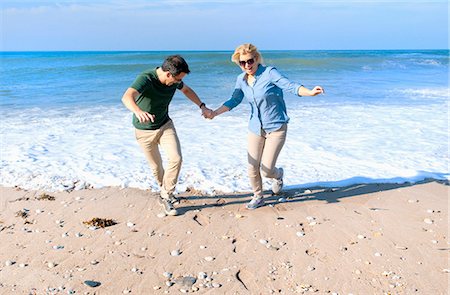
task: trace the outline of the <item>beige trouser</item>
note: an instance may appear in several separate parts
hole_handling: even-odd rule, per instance
[[[275,167],[278,156],[286,140],[287,128],[287,124],[284,124],[281,128],[274,132],[266,133],[262,130],[262,135],[257,135],[251,132],[248,133],[248,173],[253,191],[255,197],[262,197],[263,193],[262,176],[268,178],[281,178],[281,170]]]
[[[170,120],[159,129],[155,130],[143,130],[135,129],[135,133],[138,144],[140,145],[156,179],[161,190],[161,197],[167,198],[174,192],[177,182],[180,170],[181,170],[182,159],[180,143],[172,120]],[[158,146],[160,144],[168,159],[167,169],[164,170],[161,156]]]

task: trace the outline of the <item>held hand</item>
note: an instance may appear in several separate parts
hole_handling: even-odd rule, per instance
[[[321,86],[315,86],[310,92],[310,96],[315,96],[319,94],[324,94],[325,91],[324,90]]]
[[[147,113],[149,112],[145,112],[141,110],[136,112],[135,113],[135,114],[138,119],[140,123],[145,123],[152,122],[153,124],[155,117],[155,115],[151,114]]]
[[[202,116],[207,119],[212,119],[214,117],[213,112],[212,110],[206,107],[202,107]]]

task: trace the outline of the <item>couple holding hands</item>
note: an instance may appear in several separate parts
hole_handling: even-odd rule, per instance
[[[245,96],[251,107],[248,137],[248,173],[253,193],[251,200],[246,205],[246,209],[255,209],[264,205],[262,177],[273,179],[272,190],[274,194],[278,194],[282,190],[284,173],[282,168],[276,167],[277,158],[286,140],[287,124],[289,120],[283,95],[283,91],[287,91],[299,96],[314,96],[325,92],[319,85],[310,90],[298,83],[291,81],[280,73],[276,68],[264,65],[261,54],[255,46],[247,43],[237,47],[232,56],[231,60],[241,68],[242,72],[237,78],[235,87],[231,97],[215,110],[208,109],[194,91],[181,80],[190,72],[187,62],[180,55],[173,55],[166,58],[161,66],[141,73],[123,95],[122,101],[127,108],[133,112],[133,122],[137,141],[143,151],[161,191],[158,201],[167,215],[177,215],[177,211],[174,205],[178,200],[173,194],[177,183],[182,161],[180,143],[173,123],[168,114],[168,107],[177,89],[200,108],[204,117],[211,119],[238,106]],[[168,158],[167,168],[163,168],[159,145],[163,149]]]

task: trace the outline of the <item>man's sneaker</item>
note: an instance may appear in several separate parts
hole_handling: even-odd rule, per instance
[[[283,187],[283,178],[284,172],[283,168],[279,168],[279,169],[281,173],[281,177],[277,179],[274,179],[273,183],[272,184],[272,188],[273,194],[279,194],[281,191]]]
[[[169,199],[161,198],[163,197],[158,197],[158,201],[159,203],[163,208],[164,212],[168,215],[174,216],[178,214],[178,212],[174,207],[172,203]]]
[[[253,210],[264,205],[265,203],[262,197],[253,197],[251,201],[250,202],[246,204],[246,208],[250,210]]]
[[[170,194],[168,198],[169,201],[173,204],[179,204],[180,202],[180,198],[175,197],[173,194]]]

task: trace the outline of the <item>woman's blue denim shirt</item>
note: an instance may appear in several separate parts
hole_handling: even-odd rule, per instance
[[[279,71],[273,67],[267,67],[260,64],[255,74],[255,81],[253,87],[249,86],[246,80],[246,73],[240,74],[237,78],[235,89],[230,99],[223,104],[231,110],[240,104],[245,96],[251,107],[251,111],[249,121],[249,130],[256,134],[261,135],[263,130],[268,133],[278,130],[283,124],[288,123],[289,119],[287,114],[285,102],[283,98],[283,90],[288,91],[298,96],[298,90],[302,85],[298,83],[292,82],[285,77],[281,75]]]

